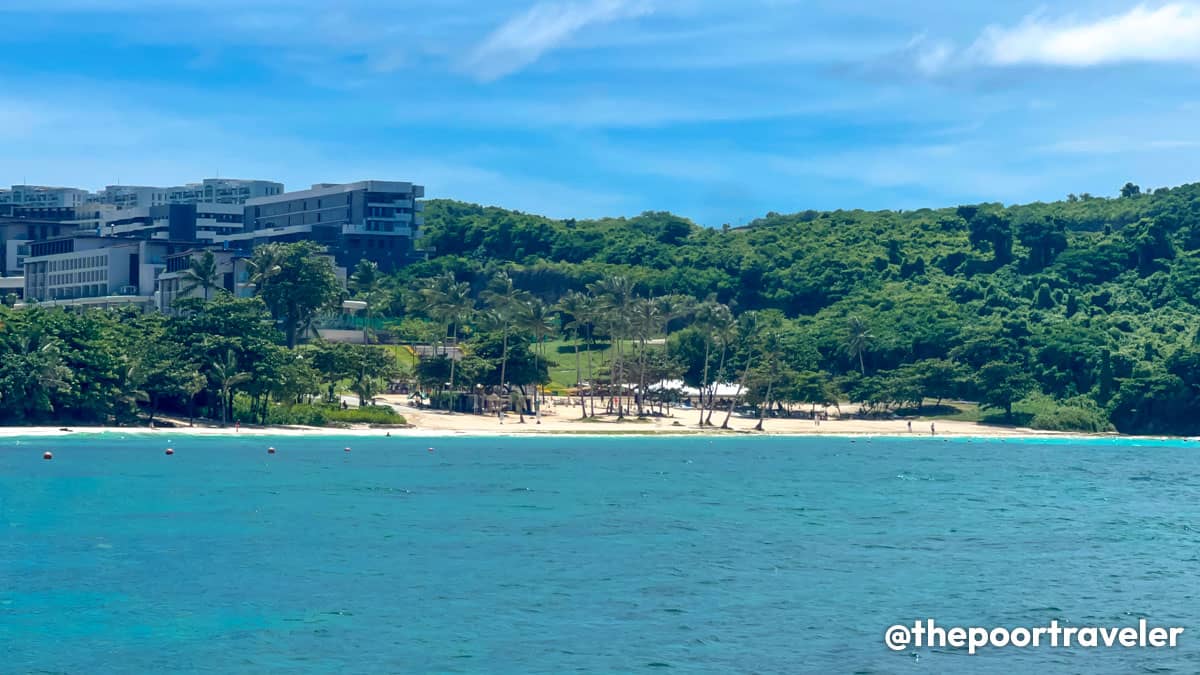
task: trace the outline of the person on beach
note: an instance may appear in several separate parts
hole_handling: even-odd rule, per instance
[[[935,422],[931,422],[930,425],[931,436],[936,435]]]
[[[907,429],[910,434],[911,434],[913,430],[912,427],[912,423],[910,419],[908,422],[907,420]]]

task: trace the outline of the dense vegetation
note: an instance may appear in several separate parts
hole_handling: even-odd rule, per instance
[[[1200,433],[1200,184],[1143,192],[1130,183],[1113,199],[1071,195],[1066,201],[1007,207],[993,203],[936,210],[772,213],[741,228],[708,229],[667,213],[590,221],[561,220],[437,199],[426,204],[426,244],[436,252],[427,261],[387,278],[365,263],[354,270],[349,293],[366,301],[374,336],[436,345],[433,354],[415,363],[413,376],[445,404],[464,408],[461,392],[512,384],[514,405],[529,408],[552,363],[573,367],[590,403],[583,415],[608,410],[594,395],[647,391],[611,414],[642,414],[679,393],[651,389],[654,382],[675,377],[707,390],[717,382],[734,383],[757,412],[853,402],[872,415],[928,411],[951,399],[979,401],[1003,420],[1052,429],[1190,434]],[[354,386],[368,400],[401,365],[380,350],[312,342],[290,349],[341,297],[311,250],[278,247],[258,254],[259,298],[235,301],[217,290],[210,300],[182,300],[179,316],[133,316],[31,309],[5,313],[0,343],[0,389],[7,421],[129,419],[164,407],[177,411],[194,407],[215,418],[232,414],[264,419],[300,403],[333,398],[338,387]],[[445,357],[453,343],[464,347],[461,361]],[[736,401],[726,401],[712,423],[720,424]],[[568,341],[565,351],[546,348],[556,338]],[[613,357],[593,359],[605,347]]]
[[[0,424],[133,423],[152,421],[161,411],[189,418],[199,415],[226,422],[330,425],[353,422],[404,423],[391,409],[343,410],[335,390],[343,388],[367,400],[377,394],[397,367],[394,358],[380,347],[312,342],[294,350],[287,347],[290,325],[298,325],[340,294],[330,261],[305,243],[288,247],[264,247],[253,262],[262,297],[236,299],[223,291],[213,292],[208,302],[199,298],[180,300],[174,316],[128,309],[113,311],[31,307],[18,310],[0,309]],[[194,263],[191,276],[195,287],[216,288],[216,271],[207,255]],[[293,286],[293,279],[318,279],[299,291],[275,292]]]
[[[518,286],[549,303],[611,277],[624,277],[645,297],[681,295],[727,306],[745,325],[748,314],[779,327],[779,372],[791,384],[810,383],[808,392],[777,390],[773,395],[806,401],[816,397],[816,383],[837,383],[832,396],[862,402],[877,411],[916,406],[922,398],[971,398],[1008,412],[1015,400],[1050,401],[1032,421],[1049,428],[1117,429],[1131,433],[1197,433],[1200,429],[1200,360],[1196,317],[1200,304],[1200,183],[1146,193],[1130,183],[1113,199],[1071,195],[1066,201],[1007,207],[997,204],[902,212],[841,211],[767,215],[743,228],[706,229],[664,212],[627,219],[564,221],[446,201],[426,205],[427,240],[438,256],[408,271],[410,282],[449,272],[480,290],[497,268],[504,267]],[[739,360],[735,358],[715,377],[735,382]],[[686,330],[672,344],[688,341]]]

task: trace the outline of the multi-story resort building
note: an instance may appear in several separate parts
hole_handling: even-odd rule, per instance
[[[414,244],[423,221],[420,216],[422,205],[418,200],[424,196],[424,187],[407,182],[361,181],[347,184],[318,184],[307,190],[253,199],[246,201],[242,232],[224,238],[231,248],[249,250],[258,245],[273,241],[288,242],[310,240],[326,246],[340,266],[351,268],[363,259],[376,262],[383,271],[391,271],[422,256]]]
[[[284,190],[284,184],[272,181],[212,178],[201,182],[172,187],[126,186],[109,186],[91,196],[92,203],[108,204],[121,208],[149,207],[170,204],[213,204],[240,205],[250,199],[281,194]]]
[[[53,187],[29,185],[14,185],[9,189],[0,189],[0,205],[39,207],[61,207],[72,208],[86,204],[90,194],[85,190],[74,188]]]
[[[37,303],[112,306],[134,304],[152,308],[157,278],[165,267],[167,255],[189,248],[190,243],[145,239],[108,237],[76,234],[30,243],[30,253],[24,261],[24,301]]]
[[[192,258],[210,250],[216,258],[221,287],[242,296],[251,293],[245,261],[258,244],[310,240],[326,247],[341,278],[362,259],[374,261],[386,272],[425,257],[415,244],[420,234],[423,187],[408,182],[366,181],[344,184],[319,184],[306,191],[283,193],[281,184],[264,181],[223,181],[213,179],[179,189],[109,186],[103,199],[78,198],[74,188],[36,188],[51,193],[12,189],[0,212],[0,295],[10,291],[30,302],[96,305],[138,304],[166,311],[177,297],[202,294],[194,289],[184,293],[183,275]],[[35,197],[53,193],[58,197]]]

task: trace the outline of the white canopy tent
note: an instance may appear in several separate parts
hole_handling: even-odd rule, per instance
[[[700,392],[698,389],[688,386],[681,380],[661,380],[663,381],[647,385],[648,391],[661,390],[681,390],[685,396],[699,396]],[[717,383],[714,395],[717,397],[731,397],[739,395],[738,385],[732,383]]]

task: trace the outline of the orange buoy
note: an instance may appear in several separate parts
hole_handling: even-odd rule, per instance
[[[43,459],[46,460],[50,460],[54,457],[50,451],[46,451],[43,455]]]
[[[166,455],[172,455],[174,454],[174,450],[172,448],[168,448],[164,451]]]
[[[268,454],[274,454],[276,453],[276,449],[273,447],[269,447],[267,450]]]

